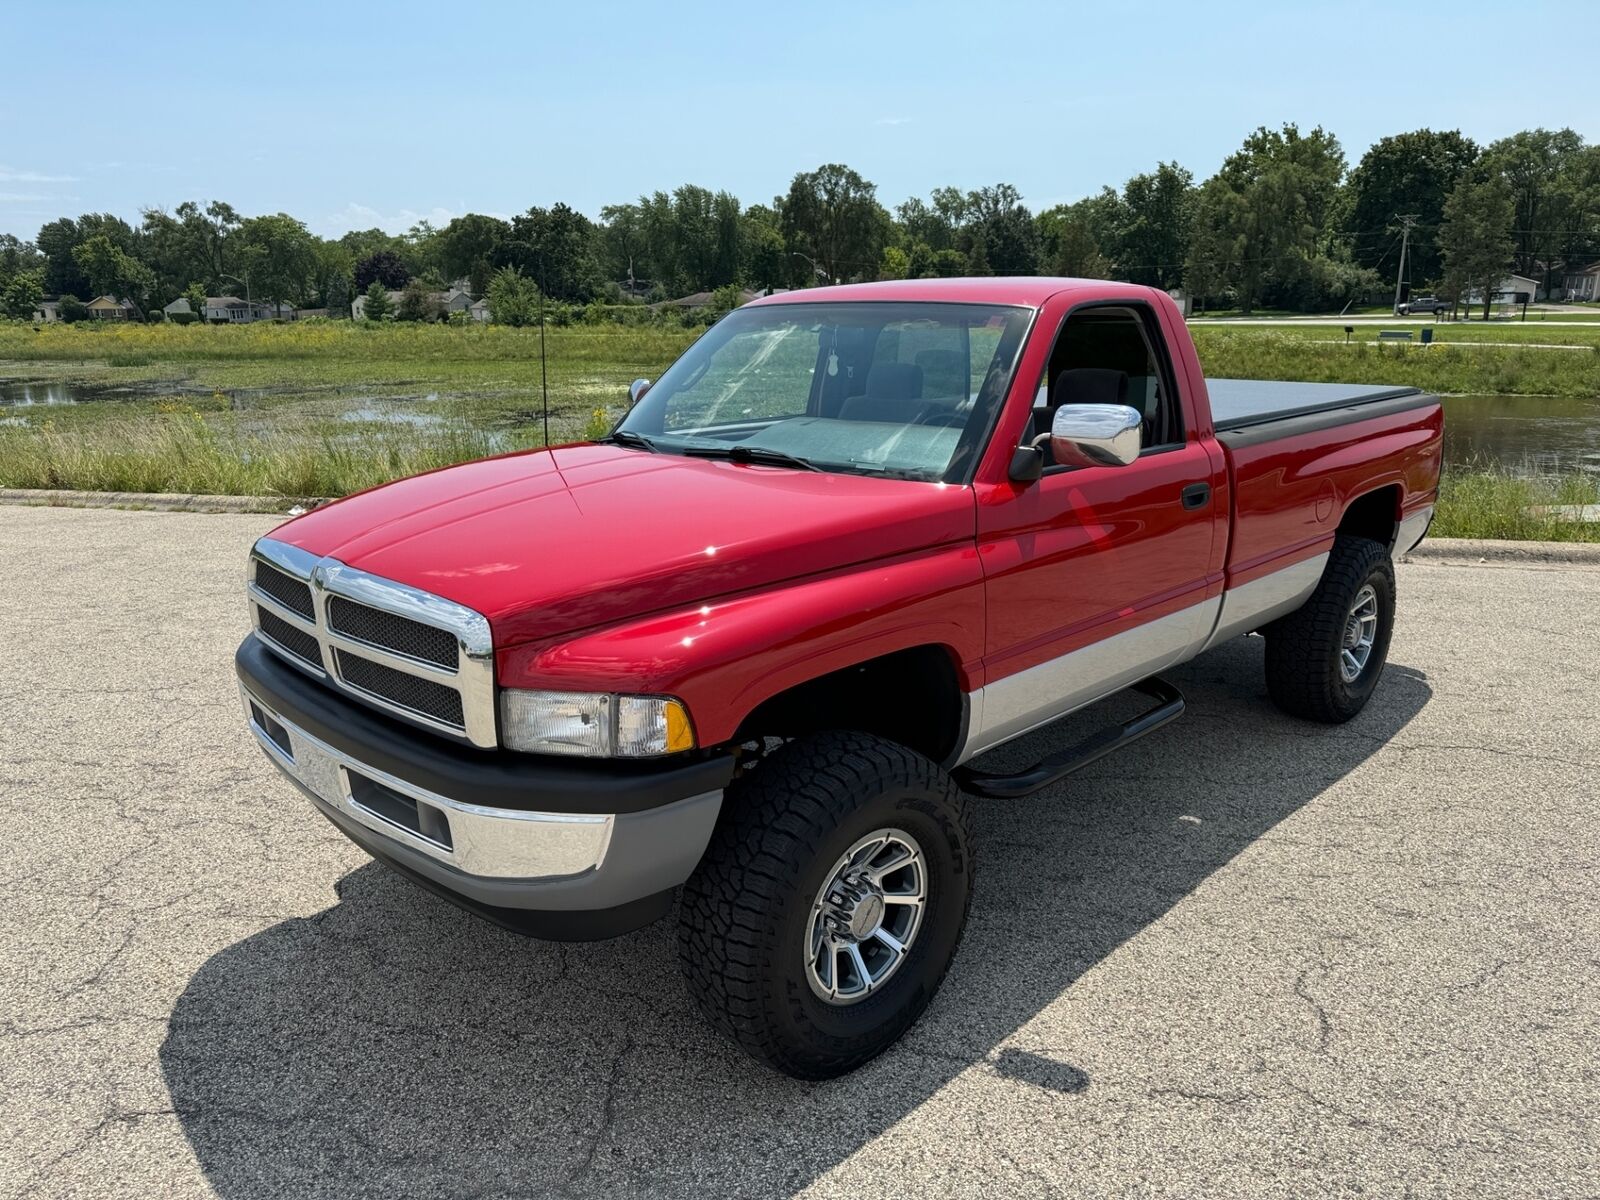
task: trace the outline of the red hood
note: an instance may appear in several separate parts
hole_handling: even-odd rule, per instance
[[[972,494],[964,487],[736,464],[596,445],[580,445],[482,460],[410,478],[339,501],[285,524],[271,537],[467,605],[488,617],[500,648],[841,567],[970,538],[975,530]]]

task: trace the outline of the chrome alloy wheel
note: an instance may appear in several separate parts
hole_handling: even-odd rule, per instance
[[[1354,683],[1366,668],[1377,636],[1378,622],[1378,603],[1375,589],[1369,584],[1360,589],[1348,613],[1341,643],[1340,668],[1343,680],[1347,683]]]
[[[813,902],[807,941],[806,975],[814,993],[829,1004],[846,1005],[860,1001],[882,986],[905,961],[918,933],[927,899],[928,870],[921,848],[912,836],[900,829],[880,829],[855,842],[835,864]]]

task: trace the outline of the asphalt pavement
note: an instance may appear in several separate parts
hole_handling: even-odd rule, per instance
[[[699,1019],[678,976],[669,921],[609,943],[564,946],[518,939],[421,892],[363,857],[278,778],[243,727],[230,657],[245,628],[243,556],[270,517],[0,508],[0,813],[8,849],[0,884],[0,1196],[447,1197],[578,1196],[1307,1196],[1590,1197],[1600,1194],[1600,878],[1600,565],[1418,561],[1399,567],[1400,616],[1386,676],[1367,711],[1340,729],[1296,723],[1266,703],[1259,639],[1240,639],[1174,674],[1190,701],[1186,718],[1044,795],[981,808],[978,888],[964,945],[936,1003],[897,1049],[847,1079],[809,1086],[770,1073],[718,1039]],[[1079,723],[996,753],[1011,762],[1082,733]]]

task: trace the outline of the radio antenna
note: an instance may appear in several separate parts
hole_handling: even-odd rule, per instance
[[[540,342],[542,407],[543,431],[545,445],[548,450],[550,444],[546,355],[545,314],[545,280],[544,259],[542,253],[539,260],[539,320]]]

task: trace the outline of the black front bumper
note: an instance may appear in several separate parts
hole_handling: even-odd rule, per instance
[[[500,808],[585,814],[616,814],[640,812],[727,787],[735,763],[728,753],[697,753],[690,757],[643,761],[567,760],[503,751],[482,751],[425,733],[354,702],[286,664],[252,635],[239,646],[235,661],[238,678],[269,707],[315,737],[354,758],[429,791],[468,803]]]
[[[267,757],[352,841],[414,882],[496,922],[536,936],[579,939],[615,936],[664,914],[674,889],[691,874],[709,840],[734,763],[726,752],[651,763],[575,762],[458,746],[371,711],[284,663],[252,635],[238,648],[236,664],[248,720]]]

